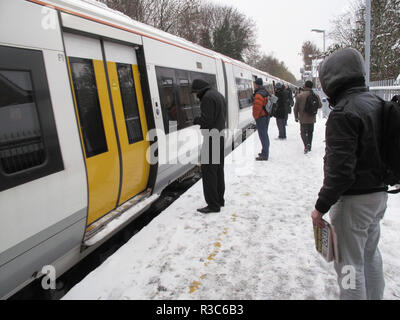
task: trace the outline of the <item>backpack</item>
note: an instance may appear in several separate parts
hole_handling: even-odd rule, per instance
[[[311,90],[310,95],[307,97],[305,105],[305,112],[311,115],[316,115],[320,107],[320,103],[317,95]]]
[[[267,100],[267,102],[265,106],[264,107],[264,111],[268,114],[266,115],[274,116],[273,113],[275,113],[276,109],[276,105],[275,105],[278,99],[275,95],[270,95]]]
[[[400,105],[400,95],[394,95],[391,101],[396,103]]]
[[[382,100],[383,107],[382,108],[382,121],[383,131],[382,136],[381,157],[383,164],[383,179],[385,184],[389,186],[400,185],[400,109],[400,105],[396,103]],[[400,189],[392,191],[388,193],[399,193]]]

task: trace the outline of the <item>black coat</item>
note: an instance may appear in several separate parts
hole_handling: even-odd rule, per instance
[[[335,101],[338,101],[333,112],[331,112],[326,125],[326,153],[324,159],[324,184],[319,194],[319,198],[315,208],[322,213],[329,211],[330,207],[337,202],[342,195],[355,195],[366,194],[385,190],[382,174],[382,164],[380,156],[382,130],[381,101],[364,87],[348,89],[340,97],[335,97]]]
[[[284,119],[288,116],[288,112],[290,107],[289,96],[289,92],[283,88],[276,91],[276,95],[278,99],[277,104],[276,118],[283,119]]]
[[[194,123],[200,125],[201,129],[210,129],[208,130],[216,129],[220,131],[224,130],[226,121],[225,119],[226,107],[226,102],[224,97],[216,90],[212,88],[208,87],[198,93],[198,96],[201,101],[200,107],[201,111],[201,116],[195,119]]]

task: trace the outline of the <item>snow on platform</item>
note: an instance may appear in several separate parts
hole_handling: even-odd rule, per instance
[[[205,205],[202,190],[202,180],[196,184],[136,235],[98,268],[68,292],[64,299],[127,299],[218,300],[315,299],[338,299],[338,288],[333,265],[325,262],[315,251],[312,224],[310,216],[323,180],[323,167],[325,120],[319,118],[315,130],[313,152],[304,156],[299,126],[290,116],[287,141],[274,140],[278,135],[275,119],[271,120],[269,131],[271,141],[270,162],[255,162],[254,159],[260,150],[258,134],[254,134],[228,157],[225,168],[226,184],[226,207],[218,214],[202,215],[195,210]],[[381,250],[384,262],[386,284],[385,299],[400,299],[400,196],[390,196],[389,207],[382,225]]]

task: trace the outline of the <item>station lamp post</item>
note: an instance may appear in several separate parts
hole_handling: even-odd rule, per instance
[[[366,13],[365,44],[365,58],[366,78],[366,84],[368,88],[370,85],[370,65],[371,45],[371,0],[366,0]]]

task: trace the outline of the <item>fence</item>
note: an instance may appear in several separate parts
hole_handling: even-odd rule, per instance
[[[370,83],[370,91],[371,91],[385,100],[391,100],[394,95],[400,95],[400,83],[396,83],[396,79],[391,79],[393,80],[389,80],[375,81]]]

